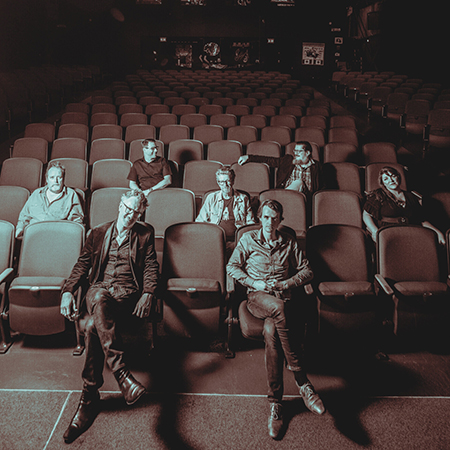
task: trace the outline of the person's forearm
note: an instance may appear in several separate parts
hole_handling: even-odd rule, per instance
[[[151,188],[147,190],[149,193],[155,190],[162,189],[163,189],[170,185],[171,183],[171,177],[164,177],[164,179]]]
[[[296,274],[289,278],[281,282],[283,286],[283,289],[289,289],[303,285],[311,282],[314,276],[313,272],[310,267],[308,263],[304,261],[301,266],[300,270],[298,270]]]
[[[375,223],[375,222],[370,214],[368,214],[365,210],[363,213],[363,221],[371,235],[374,240],[374,238],[378,230],[378,228]]]

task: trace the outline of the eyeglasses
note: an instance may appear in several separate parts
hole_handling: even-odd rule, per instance
[[[140,210],[136,210],[132,208],[131,208],[122,201],[121,204],[125,207],[126,213],[127,214],[140,215],[141,213],[141,211]]]
[[[230,185],[232,184],[231,180],[221,180],[219,181],[218,179],[217,184],[220,185]]]

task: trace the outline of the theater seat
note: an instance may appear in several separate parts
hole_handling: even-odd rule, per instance
[[[224,306],[226,290],[225,275],[225,235],[223,229],[217,225],[208,223],[185,223],[171,225],[165,231],[162,276],[163,322],[165,331],[170,334],[202,340],[219,336],[219,328],[223,319],[222,310]]]
[[[45,221],[31,224],[25,228],[18,268],[18,276],[13,280],[9,289],[9,318],[11,329],[24,334],[35,335],[49,335],[65,331],[65,319],[60,313],[60,301],[61,289],[73,266],[77,260],[84,242],[84,228],[80,224],[70,221]]]
[[[376,277],[379,287],[392,301],[392,312],[390,318],[393,323],[395,335],[409,339],[431,339],[433,343],[437,343],[444,338],[448,342],[448,324],[450,313],[450,292],[448,282],[444,277],[440,265],[439,248],[435,232],[421,226],[407,225],[386,227],[379,230],[377,234],[376,245],[377,273]]]

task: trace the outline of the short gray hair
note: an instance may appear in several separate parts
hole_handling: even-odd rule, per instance
[[[59,161],[50,161],[48,165],[46,170],[45,177],[47,178],[48,173],[50,169],[55,168],[61,170],[63,178],[65,178],[65,174],[66,170],[64,165]]]
[[[234,182],[235,178],[235,174],[234,170],[227,166],[222,166],[224,167],[220,167],[216,172],[216,180],[219,175],[228,175],[230,179],[231,182]]]
[[[142,190],[138,189],[131,189],[124,193],[121,198],[121,202],[128,198],[137,197],[139,201],[139,209],[145,210],[146,209],[148,205],[148,201],[145,195]]]

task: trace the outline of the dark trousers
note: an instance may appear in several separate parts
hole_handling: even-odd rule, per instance
[[[290,314],[292,308],[291,301],[285,301],[261,291],[248,293],[247,309],[256,317],[265,320],[263,332],[265,344],[265,363],[268,382],[268,398],[270,402],[280,402],[283,395],[283,376],[284,360],[286,359],[288,369],[294,372],[298,375],[306,376],[302,367],[303,351],[299,333],[290,328],[296,327],[297,329],[303,328],[303,324],[296,323],[292,324],[288,320],[298,319],[298,314]]]
[[[86,324],[85,334],[85,346],[86,350],[85,365],[82,374],[85,389],[92,390],[99,389],[103,383],[103,370],[105,359],[108,366],[113,373],[125,367],[123,359],[123,346],[120,333],[117,328],[117,319],[126,315],[131,315],[138,299],[137,294],[124,299],[116,300],[107,289],[92,287],[87,291],[86,298],[86,304],[89,317]]]

